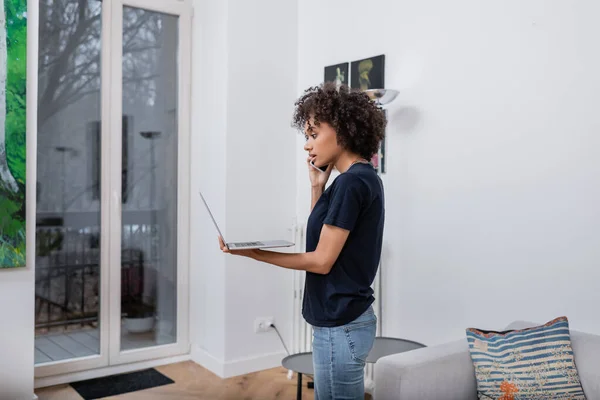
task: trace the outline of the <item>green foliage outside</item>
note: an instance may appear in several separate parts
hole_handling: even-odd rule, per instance
[[[17,193],[9,193],[0,181],[0,268],[5,267],[25,266],[25,193],[26,159],[26,55],[27,33],[26,0],[3,0],[5,5],[7,46],[7,65],[0,68],[7,68],[6,97],[6,117],[5,130],[7,163],[10,171],[19,186]]]

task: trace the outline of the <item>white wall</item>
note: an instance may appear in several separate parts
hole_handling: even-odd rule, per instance
[[[297,134],[290,126],[297,86],[297,2],[268,0],[249,2],[237,1],[197,0],[195,4],[192,106],[193,113],[192,128],[192,184],[193,204],[191,241],[192,245],[191,312],[193,359],[222,376],[230,376],[279,365],[286,352],[275,332],[256,334],[252,328],[256,317],[272,317],[285,340],[291,341],[292,272],[243,258],[223,255],[218,249],[217,234],[197,194],[201,187],[228,241],[283,238],[291,240],[296,206],[294,148]]]
[[[544,322],[560,315],[568,315],[572,328],[600,333],[600,322],[592,307],[600,302],[599,282],[600,238],[600,161],[596,151],[600,146],[598,105],[600,101],[600,57],[595,49],[600,30],[594,19],[600,12],[600,4],[591,0],[575,2],[542,0],[483,2],[474,0],[444,1],[375,1],[371,2],[303,0],[299,8],[299,89],[322,81],[323,66],[386,53],[386,86],[402,91],[390,108],[385,182],[387,214],[383,262],[385,277],[383,334],[410,338],[430,344],[463,337],[466,326],[501,328],[516,318]],[[308,186],[302,170],[298,172],[298,212],[305,213],[308,206]],[[298,151],[299,161],[306,157]]]
[[[196,0],[193,25],[191,128],[191,195],[202,189],[216,219],[224,226],[226,221],[225,194],[226,168],[222,166],[226,161],[226,125],[227,73],[227,19],[228,1]],[[191,204],[198,204],[191,207],[190,223],[190,339],[195,360],[221,375],[225,356],[225,304],[224,300],[226,259],[219,254],[215,233],[208,216],[199,201],[195,202],[192,196]]]
[[[0,399],[30,400],[33,396],[34,370],[34,274],[33,263],[35,256],[35,174],[35,165],[28,163],[27,168],[27,205],[26,209],[27,261],[26,268],[0,270],[0,319],[3,328],[0,332]],[[38,1],[28,1],[28,31],[27,56],[28,60],[27,93],[37,93],[37,61],[38,39],[37,35]],[[27,159],[34,159],[36,152],[36,128],[37,100],[35,96],[28,95],[27,100]]]
[[[28,266],[27,268],[10,271],[0,271],[0,317],[4,328],[0,332],[0,399],[31,399],[33,395],[34,369],[34,282],[33,267]],[[27,254],[28,260],[31,254]]]

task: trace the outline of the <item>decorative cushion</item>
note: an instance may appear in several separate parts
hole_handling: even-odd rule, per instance
[[[568,321],[566,317],[560,317],[540,326],[518,330],[500,331],[489,331],[472,328],[466,330],[471,358],[475,368],[478,395],[478,399],[509,400],[540,400],[544,399],[567,400],[586,400],[579,378],[571,345]]]

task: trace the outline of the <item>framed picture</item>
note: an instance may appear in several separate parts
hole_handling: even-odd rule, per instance
[[[385,172],[385,150],[386,138],[384,138],[381,143],[380,148],[380,171],[383,175]]]
[[[5,105],[0,110],[0,255],[0,268],[26,267],[26,223],[25,219],[26,201],[25,197],[26,177],[26,119],[27,23],[27,1],[23,0],[10,1],[0,0],[0,11],[5,19],[1,25],[0,36],[0,74],[2,85],[0,89],[0,102]]]
[[[375,153],[372,157],[370,161],[370,162],[375,169],[379,172],[379,166],[380,168],[379,161],[379,153]]]
[[[384,88],[385,82],[384,83],[385,67],[385,55],[379,55],[377,56],[363,59],[351,62],[350,66],[351,82],[351,87],[360,89],[361,90]]]
[[[386,137],[380,142],[379,149],[377,153],[373,155],[370,161],[373,166],[377,171],[378,173],[383,174],[385,173],[385,164],[386,158],[385,160],[386,146]],[[383,110],[384,115],[387,121],[387,110]]]
[[[348,62],[327,66],[324,69],[324,82],[335,82],[339,84],[348,84],[349,67],[349,63]]]
[[[381,142],[380,144],[379,151],[373,155],[370,161],[370,162],[377,171],[377,172],[382,174],[385,173],[385,137]]]
[[[380,171],[383,175],[385,172],[385,167],[386,157],[385,159],[386,151],[386,144],[387,134],[383,139],[380,144]],[[383,111],[386,122],[388,118],[388,115],[387,110],[384,109]]]

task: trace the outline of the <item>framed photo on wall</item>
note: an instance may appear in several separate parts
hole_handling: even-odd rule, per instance
[[[370,161],[373,166],[377,171],[378,173],[385,174],[385,164],[386,158],[385,160],[386,146],[386,137],[380,142],[378,153],[374,154]],[[387,110],[383,110],[384,115],[387,121]]]
[[[356,88],[363,90],[384,88],[385,82],[384,78],[385,74],[385,54],[354,61],[350,63],[351,87]]]
[[[348,84],[349,74],[349,62],[342,63],[328,66],[324,67],[324,82],[335,82],[339,84]]]

